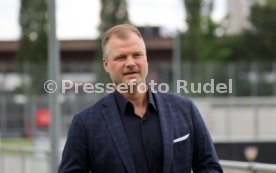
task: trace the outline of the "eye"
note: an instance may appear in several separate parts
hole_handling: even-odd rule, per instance
[[[116,57],[113,59],[116,61],[123,61],[125,58],[125,56],[121,55]]]
[[[138,58],[142,56],[142,53],[134,53],[133,56],[134,58]]]

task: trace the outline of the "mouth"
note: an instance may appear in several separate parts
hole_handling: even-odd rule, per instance
[[[125,76],[137,74],[139,72],[128,72],[126,73],[122,74]]]

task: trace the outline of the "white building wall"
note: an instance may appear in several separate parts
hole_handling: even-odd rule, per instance
[[[227,0],[227,16],[226,33],[229,35],[237,34],[241,32],[243,28],[249,28],[250,26],[250,22],[249,24],[248,18],[250,15],[250,9],[253,4],[257,3],[261,5],[265,5],[266,4],[266,0]]]
[[[193,99],[198,108],[201,113],[206,124],[215,142],[224,141],[276,141],[276,97],[245,97],[241,98],[237,97],[230,98],[197,98]]]

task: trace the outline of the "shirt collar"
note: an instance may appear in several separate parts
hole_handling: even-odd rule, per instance
[[[118,106],[120,111],[122,112],[120,113],[125,113],[126,107],[129,102],[129,101],[122,96],[116,89],[114,93],[114,94],[116,102]],[[147,92],[148,104],[148,109],[151,105],[152,107],[155,111],[157,111],[156,105],[155,102],[153,95],[153,94],[150,88],[149,88]]]

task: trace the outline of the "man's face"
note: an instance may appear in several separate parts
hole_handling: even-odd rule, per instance
[[[135,80],[139,83],[144,82],[148,72],[148,66],[146,52],[143,46],[142,40],[136,34],[132,32],[128,34],[127,38],[121,39],[115,35],[110,38],[107,44],[108,50],[108,56],[103,59],[103,65],[106,72],[110,74],[111,79],[116,85],[122,83],[129,84],[131,80]]]

